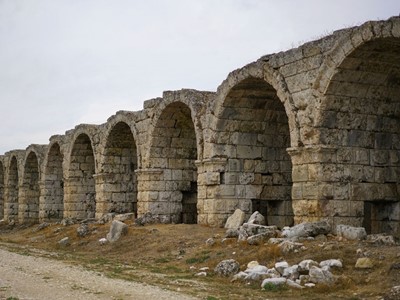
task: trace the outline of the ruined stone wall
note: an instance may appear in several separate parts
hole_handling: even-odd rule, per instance
[[[369,232],[386,231],[400,236],[400,19],[396,17],[386,21],[368,22],[360,26],[335,32],[331,35],[284,52],[263,56],[258,60],[230,73],[214,93],[186,90],[164,92],[163,97],[145,101],[143,110],[137,112],[119,111],[102,125],[80,125],[62,135],[52,137],[48,146],[31,145],[25,150],[13,150],[0,157],[0,215],[7,220],[30,222],[67,218],[99,218],[106,213],[134,212],[137,217],[149,212],[158,216],[161,222],[184,222],[220,226],[237,207],[249,214],[258,209],[265,216],[269,224],[283,226],[304,221],[326,218],[334,225],[340,223],[366,227]]]

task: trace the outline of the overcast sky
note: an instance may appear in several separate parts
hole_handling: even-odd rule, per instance
[[[368,20],[385,19],[400,13],[400,0],[392,0],[183,0],[0,0],[0,154],[16,148],[24,149],[32,143],[47,144],[51,135],[60,134],[80,123],[101,124],[118,110],[141,110],[144,100],[161,96],[164,90],[177,90],[183,88],[214,91],[230,72],[265,55],[298,46],[304,42],[316,39],[336,29],[358,25]]]

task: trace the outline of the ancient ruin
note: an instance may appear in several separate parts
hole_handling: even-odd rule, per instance
[[[258,209],[269,223],[281,227],[304,221],[327,219],[332,225],[343,224],[365,227],[369,233],[387,232],[400,237],[400,17],[393,17],[388,20],[368,22],[358,27],[336,31],[331,35],[288,51],[265,56],[229,74],[214,93],[193,90],[165,91],[162,98],[145,101],[143,111],[119,111],[101,125],[79,125],[62,135],[51,136],[49,145],[31,145],[24,150],[11,150],[0,157],[0,218],[19,223],[40,222],[48,220],[98,218],[109,212],[134,212],[138,217],[150,211],[164,222],[196,223],[213,226],[222,226],[229,215],[239,208],[249,215]]]

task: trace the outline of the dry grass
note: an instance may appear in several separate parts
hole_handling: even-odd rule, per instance
[[[338,242],[332,237],[326,242],[310,241],[304,242],[307,250],[296,253],[282,254],[278,245],[267,245],[253,246],[230,239],[222,241],[224,230],[195,225],[152,225],[136,227],[129,223],[129,233],[116,243],[99,246],[98,240],[106,235],[109,229],[109,224],[103,225],[90,224],[91,233],[85,237],[78,237],[76,231],[77,225],[65,227],[60,225],[53,224],[39,232],[34,232],[34,227],[10,230],[5,227],[0,227],[0,238],[1,246],[26,255],[42,255],[64,260],[73,264],[79,264],[89,269],[102,272],[110,277],[143,282],[160,286],[198,296],[203,299],[360,299],[381,296],[392,286],[400,283],[400,270],[389,271],[391,264],[400,262],[399,247],[378,247],[358,242]],[[212,271],[221,260],[235,258],[244,270],[250,261],[256,260],[261,264],[271,267],[279,260],[284,259],[291,264],[299,263],[302,259],[312,259],[318,261],[333,258],[343,259],[344,268],[334,272],[339,278],[334,286],[324,286],[320,285],[315,288],[300,290],[284,289],[276,291],[260,290],[260,283],[248,284],[239,282],[231,283],[229,278],[223,278],[213,275]],[[354,268],[357,257],[356,250],[361,247],[376,262],[375,269],[361,271]],[[208,277],[194,277],[200,267],[210,267]],[[65,237],[70,237],[71,245],[67,247],[60,247],[57,242]],[[204,241],[213,236],[216,243],[212,246],[207,246]]]

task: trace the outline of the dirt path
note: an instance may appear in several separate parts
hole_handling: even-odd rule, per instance
[[[159,300],[168,299],[196,299],[191,297],[152,286],[139,283],[107,278],[100,273],[84,270],[82,267],[70,266],[62,262],[40,257],[22,255],[0,249],[0,299],[6,299],[9,297],[14,297],[20,299],[86,299],[155,299]]]

